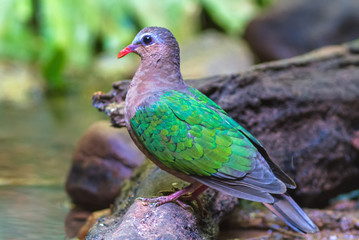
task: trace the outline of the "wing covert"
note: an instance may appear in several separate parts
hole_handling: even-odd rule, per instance
[[[170,168],[184,173],[189,175],[200,176],[210,176],[220,171],[237,178],[242,177],[251,170],[253,162],[253,157],[257,152],[256,148],[234,127],[219,112],[188,94],[175,91],[169,91],[160,96],[158,99],[151,104],[145,104],[138,109],[135,115],[131,120],[131,125],[136,135],[150,153],[157,157],[164,164]]]

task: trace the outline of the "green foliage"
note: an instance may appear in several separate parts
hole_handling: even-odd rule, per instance
[[[38,63],[43,68],[43,72],[51,88],[61,88],[66,87],[62,76],[63,70],[71,67],[83,69],[88,66],[95,55],[102,51],[112,54],[115,58],[117,52],[125,45],[131,42],[138,30],[144,27],[156,25],[169,28],[180,41],[196,33],[200,28],[200,14],[202,9],[206,9],[213,21],[217,23],[225,32],[232,34],[241,33],[247,23],[258,11],[262,7],[274,0],[166,0],[162,1],[150,0],[108,0],[104,1],[82,0],[0,0],[0,57],[30,61]]]
[[[48,85],[48,90],[52,91],[52,90],[60,92],[64,91],[66,87],[64,82],[62,79],[62,73],[64,69],[66,61],[66,58],[64,50],[59,46],[58,46],[50,52],[53,54],[49,58],[44,64],[43,69],[43,74],[46,79],[47,79]]]
[[[30,28],[26,24],[29,20],[32,14],[32,10],[30,4],[30,0],[19,1],[7,0],[2,0],[0,3],[0,42],[1,40],[0,49],[0,55],[4,57],[13,57],[17,59],[25,60],[29,59],[34,56],[35,52],[35,40]]]
[[[237,34],[243,31],[246,25],[253,17],[258,11],[258,7],[253,0],[227,0],[223,1],[213,0],[202,0],[204,6],[207,10],[211,16],[213,20],[227,32],[231,34]]]

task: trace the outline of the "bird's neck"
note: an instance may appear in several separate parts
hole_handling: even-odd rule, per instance
[[[172,58],[158,57],[152,55],[150,59],[142,58],[141,64],[135,74],[131,83],[131,87],[135,87],[139,91],[144,93],[148,91],[170,90],[175,89],[179,86],[184,84],[180,70],[180,66],[179,59],[177,60]]]
[[[187,86],[184,82],[181,75],[180,70],[179,62],[172,62],[165,60],[161,59],[158,61],[146,61],[146,59],[142,59],[141,64],[134,76],[131,82],[130,87],[127,93],[126,100],[125,109],[126,119],[126,123],[129,127],[129,119],[131,119],[135,113],[138,106],[142,105],[149,98],[159,93],[164,91],[185,89]]]

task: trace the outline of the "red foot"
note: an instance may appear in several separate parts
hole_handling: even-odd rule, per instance
[[[169,202],[175,202],[184,208],[189,208],[189,206],[178,199],[180,199],[181,198],[186,201],[190,201],[195,200],[202,213],[202,207],[200,202],[198,198],[201,193],[208,188],[208,187],[199,183],[194,183],[185,188],[167,196],[163,196],[155,198],[137,198],[140,200],[146,203],[151,203],[153,204],[151,205],[156,207]]]

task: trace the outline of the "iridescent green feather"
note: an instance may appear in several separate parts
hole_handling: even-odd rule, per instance
[[[218,105],[201,93],[193,88],[189,88],[191,94],[175,91],[169,91],[160,96],[155,103],[140,107],[134,116],[131,120],[131,125],[136,135],[149,152],[155,156],[165,165],[170,168],[184,173],[189,175],[204,176],[209,176],[219,171],[230,174],[235,171],[246,172],[250,171],[252,166],[253,158],[257,151],[250,141],[241,133],[242,128],[223,111]]]
[[[196,89],[191,87],[189,87],[190,92],[194,95],[197,100],[202,102],[208,106],[212,108],[225,115],[227,115],[227,113],[214,102],[209,98]],[[252,141],[256,144],[262,147],[261,143],[249,132],[230,117],[227,117],[226,119],[231,125],[236,127],[237,129],[241,131]]]

